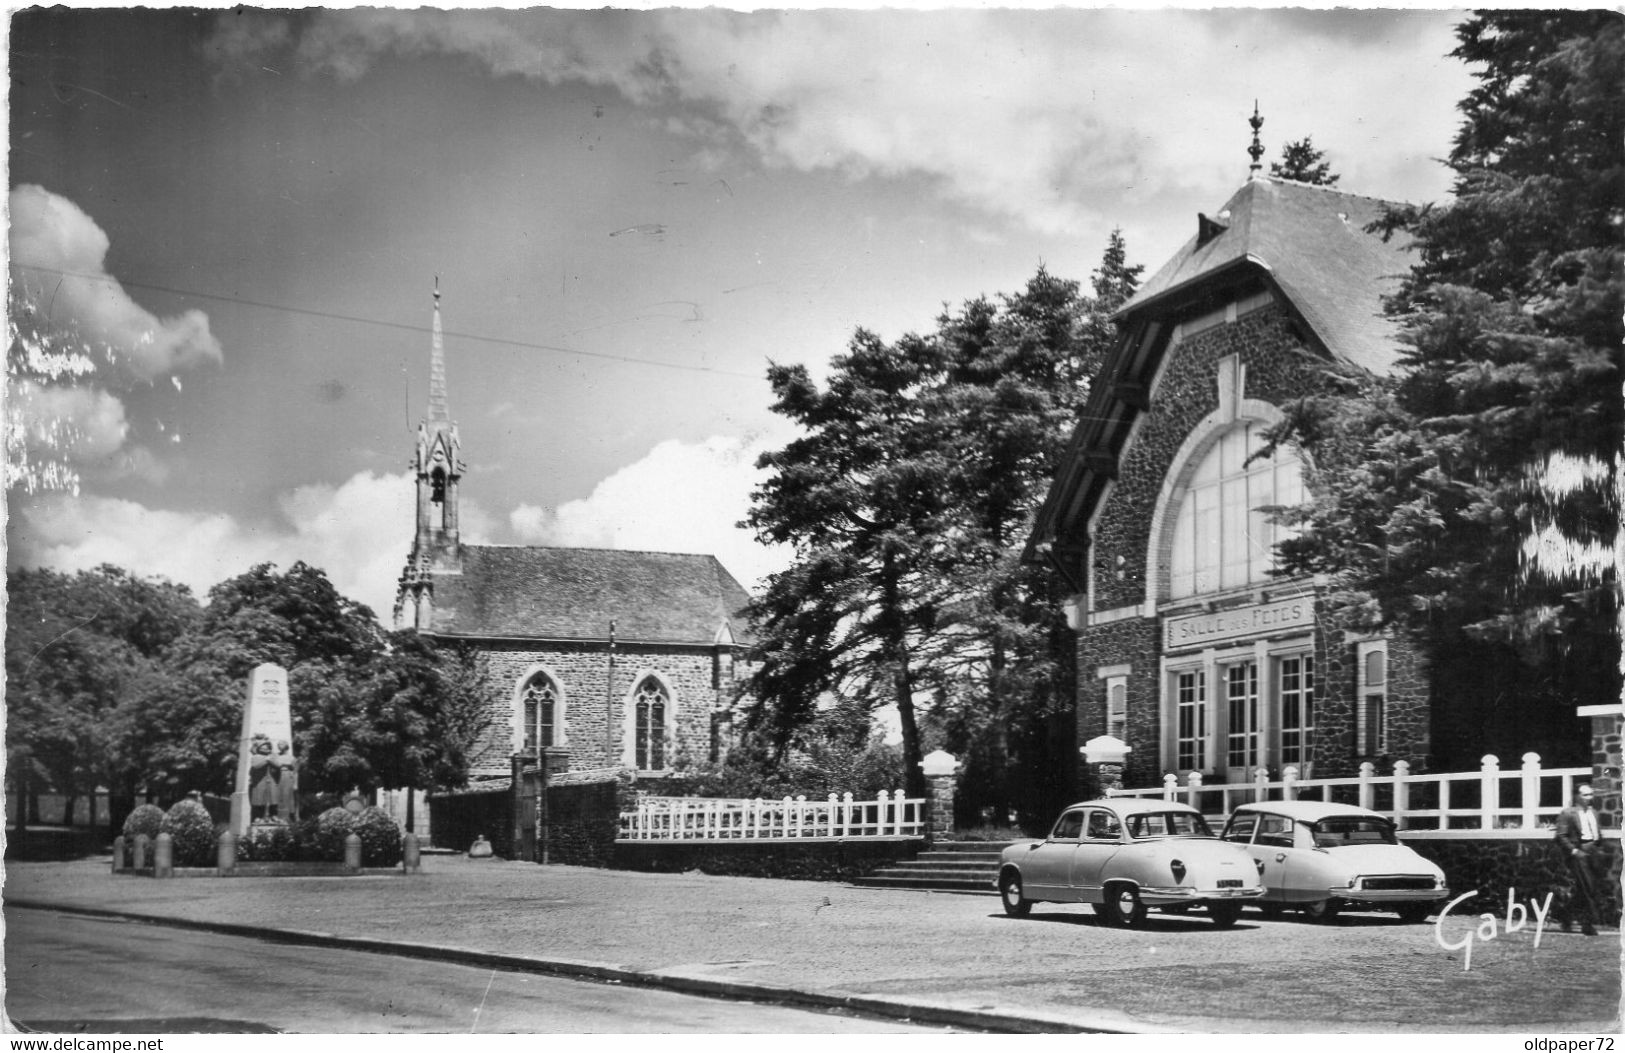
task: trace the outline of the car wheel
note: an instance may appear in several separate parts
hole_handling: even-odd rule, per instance
[[[1213,903],[1208,906],[1208,912],[1215,925],[1221,928],[1228,928],[1234,926],[1240,919],[1242,908],[1240,903],[1227,902],[1225,903]]]
[[[1028,915],[1032,906],[1032,901],[1022,897],[1022,882],[1019,873],[1010,872],[1001,877],[1000,892],[1004,912],[1011,917],[1022,917]]]
[[[1329,899],[1307,902],[1302,905],[1301,909],[1306,918],[1312,922],[1320,924],[1335,924],[1339,913],[1339,905],[1336,900]]]
[[[1147,912],[1135,886],[1121,883],[1106,887],[1102,913],[1108,922],[1116,927],[1133,928],[1140,926],[1144,922]]]
[[[1425,922],[1432,912],[1432,904],[1421,903],[1417,904],[1408,904],[1397,909],[1401,921],[1406,924],[1419,924]]]

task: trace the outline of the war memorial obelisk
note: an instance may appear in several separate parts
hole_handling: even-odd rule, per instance
[[[289,822],[296,818],[297,778],[286,671],[273,663],[257,665],[250,674],[238,745],[238,768],[231,802],[230,829],[242,838],[255,822]]]

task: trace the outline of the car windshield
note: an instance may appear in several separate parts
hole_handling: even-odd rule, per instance
[[[1344,816],[1325,819],[1311,825],[1315,846],[1325,848],[1356,844],[1398,844],[1394,825],[1386,819],[1374,817]]]
[[[1203,816],[1185,812],[1156,812],[1127,816],[1126,823],[1130,837],[1137,839],[1177,836],[1198,837],[1214,837]]]

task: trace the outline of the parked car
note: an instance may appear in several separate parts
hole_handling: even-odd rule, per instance
[[[1087,902],[1111,925],[1137,928],[1152,907],[1178,913],[1202,905],[1218,926],[1234,925],[1245,901],[1264,895],[1257,866],[1245,850],[1216,838],[1201,814],[1192,807],[1171,801],[1109,798],[1071,805],[1063,811],[1046,840],[1020,843],[1004,849],[996,882],[1006,914],[1024,917],[1036,902]]]
[[[1375,812],[1354,806],[1314,801],[1272,801],[1239,806],[1230,817],[1221,836],[1224,841],[1245,847],[1260,867],[1266,889],[1261,905],[1267,914],[1278,914],[1286,908],[1297,908],[1314,921],[1331,921],[1344,909],[1395,910],[1405,922],[1420,923],[1449,895],[1442,869],[1398,841],[1393,821]]]

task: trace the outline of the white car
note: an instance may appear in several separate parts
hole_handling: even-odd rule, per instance
[[[1405,922],[1420,923],[1449,895],[1442,869],[1398,841],[1393,821],[1375,812],[1354,806],[1315,801],[1271,801],[1239,806],[1229,818],[1221,839],[1246,848],[1261,868],[1266,891],[1261,904],[1268,916],[1295,907],[1314,921],[1330,922],[1344,909],[1394,910]]]
[[[996,883],[1007,915],[1024,917],[1036,902],[1088,902],[1110,925],[1139,927],[1151,907],[1176,912],[1203,905],[1216,925],[1231,926],[1239,919],[1243,903],[1264,895],[1258,869],[1245,850],[1217,839],[1198,810],[1173,801],[1109,798],[1071,805],[1063,811],[1046,840],[1020,843],[1004,848]]]

